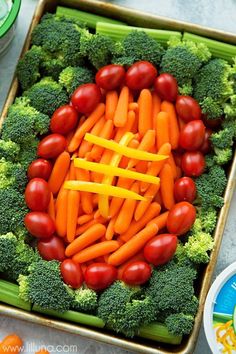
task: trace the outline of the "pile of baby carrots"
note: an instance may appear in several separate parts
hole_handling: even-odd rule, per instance
[[[22,353],[23,346],[23,342],[21,338],[16,334],[10,334],[4,338],[0,343],[0,354],[13,353],[17,354]],[[38,351],[34,354],[51,354],[45,349],[43,348]]]
[[[64,239],[67,245],[66,256],[85,267],[95,261],[104,261],[112,265],[123,267],[126,262],[142,258],[141,252],[146,243],[161,230],[165,228],[169,210],[174,206],[174,181],[181,176],[181,168],[177,165],[171,151],[178,148],[179,132],[183,122],[177,117],[174,104],[168,101],[162,101],[155,92],[148,89],[143,89],[135,101],[128,87],[124,86],[119,93],[115,91],[107,91],[104,102],[99,104],[87,118],[81,117],[78,128],[67,136],[67,149],[59,155],[56,160],[48,183],[52,192],[48,212],[55,222],[57,235]]]

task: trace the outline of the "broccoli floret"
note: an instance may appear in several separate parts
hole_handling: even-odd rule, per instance
[[[19,298],[26,302],[30,302],[29,293],[29,288],[28,277],[25,275],[20,274],[17,280],[17,281],[19,284]]]
[[[143,60],[148,61],[157,66],[159,66],[162,56],[164,53],[164,49],[155,39],[151,38],[148,34],[143,31],[132,31],[125,37],[121,44],[121,46],[118,51],[116,46],[114,52],[119,52],[114,54],[113,63],[124,65],[132,65],[134,62]],[[123,50],[120,49],[123,47]]]
[[[20,146],[16,143],[10,140],[6,141],[4,140],[0,140],[0,158],[4,158],[7,160],[15,162],[17,160],[20,149]]]
[[[156,315],[154,309],[152,300],[148,297],[143,296],[140,287],[131,287],[120,281],[116,281],[100,295],[98,306],[98,316],[104,320],[108,327],[119,333],[119,332],[125,334],[126,336],[133,337],[141,325],[149,323],[154,320]]]
[[[12,232],[8,232],[8,233],[1,235],[0,236],[0,260],[1,258],[0,267],[0,272],[6,272],[9,268],[9,264],[11,267],[11,263],[14,256],[17,243],[17,239],[13,233]]]
[[[77,87],[83,84],[90,83],[94,81],[94,76],[91,70],[88,69],[84,67],[70,67],[72,66],[68,67],[62,71],[59,77],[59,82],[62,86],[66,88],[68,94],[71,95]]]
[[[61,85],[49,77],[42,78],[42,80],[35,84],[28,90],[24,92],[24,96],[28,98],[30,105],[43,114],[51,116],[56,109],[62,105],[66,104],[68,101],[68,97],[65,91]]]
[[[74,296],[73,308],[77,310],[77,311],[86,312],[84,313],[89,312],[89,313],[93,312],[97,309],[98,303],[98,297],[97,293],[94,290],[87,288],[82,287],[74,291],[75,298]]]
[[[219,149],[225,149],[233,146],[234,131],[233,130],[227,127],[226,128],[221,130],[218,132],[212,134],[210,138],[211,141],[213,145],[213,147],[215,147]]]
[[[233,156],[233,152],[231,148],[221,149],[219,149],[215,148],[214,150],[216,155],[214,156],[214,160],[218,165],[222,166],[226,164],[230,161],[231,161]]]
[[[71,306],[73,301],[73,297],[71,291],[68,286],[64,284],[61,277],[60,268],[60,263],[57,261],[50,261],[39,260],[39,261],[31,264],[29,268],[29,274],[27,277],[19,278],[20,292],[25,300],[27,297],[31,302],[45,309],[49,309],[58,311],[63,312],[67,311]]]
[[[6,189],[0,189],[0,234],[4,234],[11,231],[13,232],[19,228],[23,226],[23,220],[28,210],[24,199],[24,195],[18,191],[12,188]]]
[[[189,41],[183,41],[183,42],[176,38],[172,38],[168,43],[168,47],[165,53],[162,58],[160,66],[161,68],[161,72],[166,72],[171,74],[177,79],[179,87],[180,94],[192,94],[192,81],[198,71],[202,65],[210,59],[211,55],[208,49],[204,44],[200,43],[196,43]]]
[[[22,146],[20,152],[19,157],[19,161],[22,166],[26,169],[27,169],[30,163],[37,158],[37,148],[39,143],[39,139],[35,138],[34,139],[30,141],[27,145]]]
[[[34,108],[29,105],[29,101],[26,97],[22,97],[16,99],[14,104],[9,108],[8,114],[6,118],[3,123],[2,132],[2,139],[7,140],[11,140],[16,143],[26,145],[30,143],[30,141],[34,139],[37,134],[44,134],[48,132],[50,120],[48,116],[40,112]],[[43,103],[48,105],[48,99]]]
[[[211,251],[214,245],[214,241],[212,237],[209,233],[201,232],[197,233],[194,233],[190,236],[189,237],[187,242],[185,243],[184,248],[186,252],[187,257],[194,263],[198,264],[199,263],[208,263],[209,261],[209,251]]]
[[[236,115],[236,88],[234,88],[234,95],[230,96],[229,100],[228,101],[224,106],[224,112],[227,119],[230,118],[235,119]]]
[[[178,335],[186,335],[190,333],[191,333],[193,327],[194,321],[194,317],[191,315],[182,313],[178,313],[176,314],[172,314],[167,317],[165,321],[166,327],[167,325],[168,330],[171,334]]]
[[[23,90],[27,90],[30,87],[35,83],[37,82],[41,75],[40,74],[40,66],[42,62],[44,55],[44,53],[41,47],[36,46],[32,46],[32,48],[26,52],[24,56],[19,62],[17,66],[17,71],[16,71],[18,79]]]
[[[224,108],[224,104],[228,101],[230,101],[230,97],[234,94],[234,82],[233,77],[236,72],[236,65],[232,68],[225,60],[221,59],[212,59],[198,71],[195,78],[194,91],[194,96],[199,102],[202,108],[202,112],[207,115],[207,119],[212,119],[219,118],[223,114]],[[229,103],[227,106],[227,110],[231,109],[230,108]]]
[[[196,179],[196,183],[198,198],[203,208],[213,207],[216,208],[220,208],[224,205],[224,200],[222,196],[225,188],[227,184],[227,180],[226,175],[224,169],[219,166],[215,165],[209,169],[209,172],[202,175]]]
[[[217,213],[215,209],[210,207],[206,209],[202,208],[197,208],[197,216],[193,226],[191,230],[198,231],[203,231],[207,233],[209,233],[213,232],[216,226],[217,220]]]
[[[88,33],[86,33],[81,36],[80,47],[81,53],[88,58],[91,64],[97,69],[98,69],[110,63],[111,62],[114,45],[113,41],[110,37],[99,34],[95,34],[95,35]]]
[[[22,191],[24,191],[27,181],[27,179],[25,171],[23,167],[19,164],[13,163],[2,158],[1,160],[0,158],[0,189],[8,188],[10,187],[17,190]]]

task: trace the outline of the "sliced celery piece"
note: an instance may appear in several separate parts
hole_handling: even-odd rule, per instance
[[[5,281],[0,279],[0,302],[1,302],[20,308],[24,310],[29,311],[31,310],[31,304],[20,299],[19,296],[19,286],[10,282]]]
[[[180,344],[182,340],[182,336],[177,336],[169,333],[168,329],[167,328],[164,324],[158,323],[151,323],[151,324],[144,326],[141,327],[139,332],[139,336],[145,338],[160,342],[176,345],[176,344]]]

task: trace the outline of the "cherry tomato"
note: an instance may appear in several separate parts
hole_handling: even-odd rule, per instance
[[[166,263],[172,258],[175,253],[177,246],[178,241],[176,235],[172,234],[160,234],[151,239],[146,245],[144,249],[144,256],[147,261],[155,265],[156,266],[161,265]]]
[[[186,124],[182,130],[181,130],[179,138],[179,145],[186,150],[193,151],[198,150],[202,145],[204,141],[205,133],[205,127],[202,121],[203,120],[195,120]]]
[[[28,230],[30,234],[38,238],[46,239],[47,238],[51,237],[55,231],[55,224],[53,220],[47,213],[41,212],[37,212],[33,211],[35,212],[30,212],[25,215],[24,222],[27,230]]]
[[[147,282],[151,276],[152,269],[151,268],[149,264],[143,261],[136,261],[129,263],[124,269],[122,275],[122,279],[126,284],[133,285],[139,285],[143,284]]]
[[[43,179],[39,178],[34,178],[28,183],[25,192],[25,200],[28,207],[30,209],[33,211],[46,211],[50,201],[50,193],[51,195],[50,189],[47,182]]]
[[[61,263],[60,268],[62,276],[64,282],[69,285],[73,288],[75,289],[80,288],[83,282],[83,273],[79,264],[75,263],[74,261],[70,259],[66,259]]]
[[[30,179],[37,178],[35,177],[41,178],[47,181],[49,179],[52,169],[52,165],[49,161],[40,158],[40,159],[35,160],[29,165],[27,173],[29,179]]]
[[[37,152],[38,156],[40,156],[47,159],[54,158],[55,158],[59,155],[65,150],[67,142],[64,136],[59,134],[51,134],[42,139],[38,146]]]
[[[145,88],[149,88],[153,83],[157,74],[157,70],[150,62],[144,61],[139,61],[132,65],[128,70],[126,74],[126,83],[129,88],[133,90],[141,90]]]
[[[176,107],[177,113],[182,120],[187,123],[193,120],[197,120],[201,119],[201,110],[200,106],[196,100],[190,96],[178,96],[176,102]]]
[[[183,178],[179,178],[175,183],[174,188],[174,194],[175,200],[176,202],[187,201],[191,203],[195,200],[196,196],[196,186],[194,180],[189,177],[181,177]]]
[[[195,152],[187,152],[183,154],[182,158],[181,167],[185,174],[186,175],[192,177],[197,177],[201,175],[204,171],[205,167],[205,159],[202,153],[198,151],[193,151]]]
[[[53,260],[63,261],[65,258],[65,245],[62,239],[56,236],[52,236],[51,238],[43,240],[39,240],[37,244],[37,248],[42,258],[48,261]]]
[[[80,86],[76,89],[72,95],[71,100],[72,103],[76,110],[81,113],[88,114],[92,112],[96,107],[101,100],[101,91],[99,87],[95,84],[91,83],[87,84],[84,84]]]
[[[100,69],[98,71],[95,78],[96,84],[103,89],[108,90],[114,90],[118,88],[123,84],[125,77],[125,69],[120,65],[112,64],[103,67]]]
[[[78,113],[74,107],[69,105],[65,105],[60,107],[53,113],[50,123],[50,128],[53,133],[55,133],[65,135],[69,133],[71,131],[77,126],[78,120]]]
[[[178,87],[177,80],[171,74],[165,73],[161,73],[155,80],[154,84],[154,88],[156,92],[160,97],[163,100],[171,101],[171,102],[176,100],[178,93]]]
[[[204,154],[206,154],[210,152],[211,150],[211,142],[210,137],[212,134],[212,130],[208,128],[205,131],[204,139],[203,143],[200,148],[201,152]]]
[[[196,211],[195,207],[191,204],[187,202],[182,202],[175,204],[175,205],[169,212],[167,220],[167,228],[170,233],[178,235],[182,235],[189,231],[193,224],[196,218]]]
[[[114,266],[104,263],[94,263],[90,265],[86,268],[85,275],[85,281],[87,286],[92,289],[97,291],[102,290],[106,288],[112,284],[117,278],[117,270]]]

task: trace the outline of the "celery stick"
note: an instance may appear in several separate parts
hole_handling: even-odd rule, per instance
[[[105,22],[109,24],[125,24],[124,22],[117,20],[98,15],[91,13],[89,13],[75,9],[68,8],[60,6],[58,6],[56,12],[57,15],[62,16],[73,18],[82,22],[85,22],[88,27],[91,28],[95,29],[96,27],[97,22]]]
[[[180,344],[182,340],[182,336],[177,336],[169,333],[167,328],[164,324],[158,323],[151,323],[151,324],[140,327],[139,336],[145,338],[153,340],[160,342],[176,345],[176,344]]]
[[[82,313],[74,311],[67,311],[63,313],[58,312],[53,310],[43,309],[36,305],[33,305],[33,306],[32,310],[40,313],[55,317],[62,319],[68,320],[69,321],[92,326],[102,328],[105,326],[105,323],[99,318],[95,316]]]
[[[153,38],[165,46],[170,38],[171,37],[176,37],[180,39],[181,39],[182,35],[181,32],[166,30],[154,29],[139,27],[127,26],[121,25],[109,24],[102,22],[98,22],[96,28],[96,33],[97,33],[109,36],[114,40],[116,41],[120,41],[132,31],[136,30],[140,31],[144,31]]]
[[[0,302],[3,302],[10,305],[29,311],[31,310],[31,304],[24,301],[19,298],[19,289],[18,285],[2,280],[0,280]]]
[[[190,40],[197,43],[204,43],[209,49],[214,57],[221,58],[226,60],[230,62],[233,62],[233,57],[236,56],[236,46],[211,39],[197,35],[192,34],[184,31],[183,40]]]

